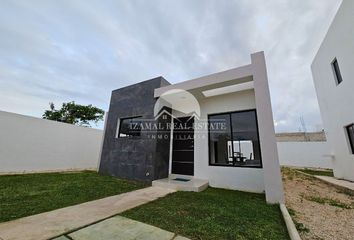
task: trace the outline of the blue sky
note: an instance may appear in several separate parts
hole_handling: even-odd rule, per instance
[[[250,52],[265,51],[267,63],[274,118],[277,131],[298,131],[301,124],[299,118],[303,117],[309,130],[315,130],[321,121],[310,69],[310,65],[329,26],[340,4],[341,0],[310,0],[304,1],[282,0],[236,0],[155,0],[151,1],[133,0],[116,1],[90,0],[34,0],[30,1],[10,0],[2,0],[0,10],[0,110],[40,117],[51,101],[59,107],[62,102],[73,101],[82,104],[91,104],[107,110],[112,90],[158,76],[164,76],[171,84],[250,63]]]

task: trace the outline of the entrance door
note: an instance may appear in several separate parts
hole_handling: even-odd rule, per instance
[[[174,120],[175,126],[173,133],[173,142],[172,165],[172,173],[175,174],[190,175],[194,175],[194,130],[193,126],[194,122],[194,118],[186,117],[182,117],[184,118],[179,118]]]

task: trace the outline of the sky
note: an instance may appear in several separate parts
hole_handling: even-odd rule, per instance
[[[92,104],[107,111],[112,90],[162,75],[172,84],[236,67],[250,63],[250,53],[264,50],[266,58],[275,126],[277,132],[295,132],[301,128],[300,117],[304,119],[307,131],[313,131],[321,129],[322,124],[310,68],[313,59],[342,0],[308,0],[304,1],[284,0],[134,0],[63,0],[59,1],[49,0],[2,0],[0,4],[0,110],[40,117],[53,101],[58,108],[63,102],[74,101],[79,104]],[[96,128],[103,128],[100,123]]]

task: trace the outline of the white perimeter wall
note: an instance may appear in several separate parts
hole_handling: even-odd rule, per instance
[[[354,181],[354,156],[351,152],[345,128],[347,126],[354,123],[354,96],[353,92],[354,86],[354,0],[344,0],[334,20],[331,25],[325,38],[312,64],[312,71],[319,104],[328,142],[330,147],[329,151],[335,156],[334,162],[334,175],[339,178],[342,178]],[[335,57],[337,59],[343,80],[344,81],[337,86],[332,69],[331,63]]]
[[[103,132],[100,130],[76,126],[17,114],[0,111],[0,173],[33,172],[70,170],[83,169],[95,169],[97,168]]]
[[[332,160],[330,156],[329,146],[327,142],[277,142],[278,153],[280,165],[285,166],[301,167],[318,168],[328,168],[332,170],[333,166]]]

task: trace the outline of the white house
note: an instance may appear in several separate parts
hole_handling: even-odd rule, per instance
[[[330,151],[333,156],[333,164],[335,177],[354,181],[354,112],[353,108],[354,104],[354,96],[353,92],[354,88],[354,1],[350,0],[344,0],[337,13],[324,39],[312,64],[312,72],[323,122],[330,147]]]
[[[194,179],[207,180],[210,186],[254,192],[265,192],[267,202],[274,203],[283,202],[283,191],[274,128],[265,61],[263,51],[251,55],[251,63],[244,66],[175,84],[171,85],[167,81],[160,77],[113,91],[105,132],[99,171],[102,173],[135,180],[152,181],[165,178],[174,181]]]

